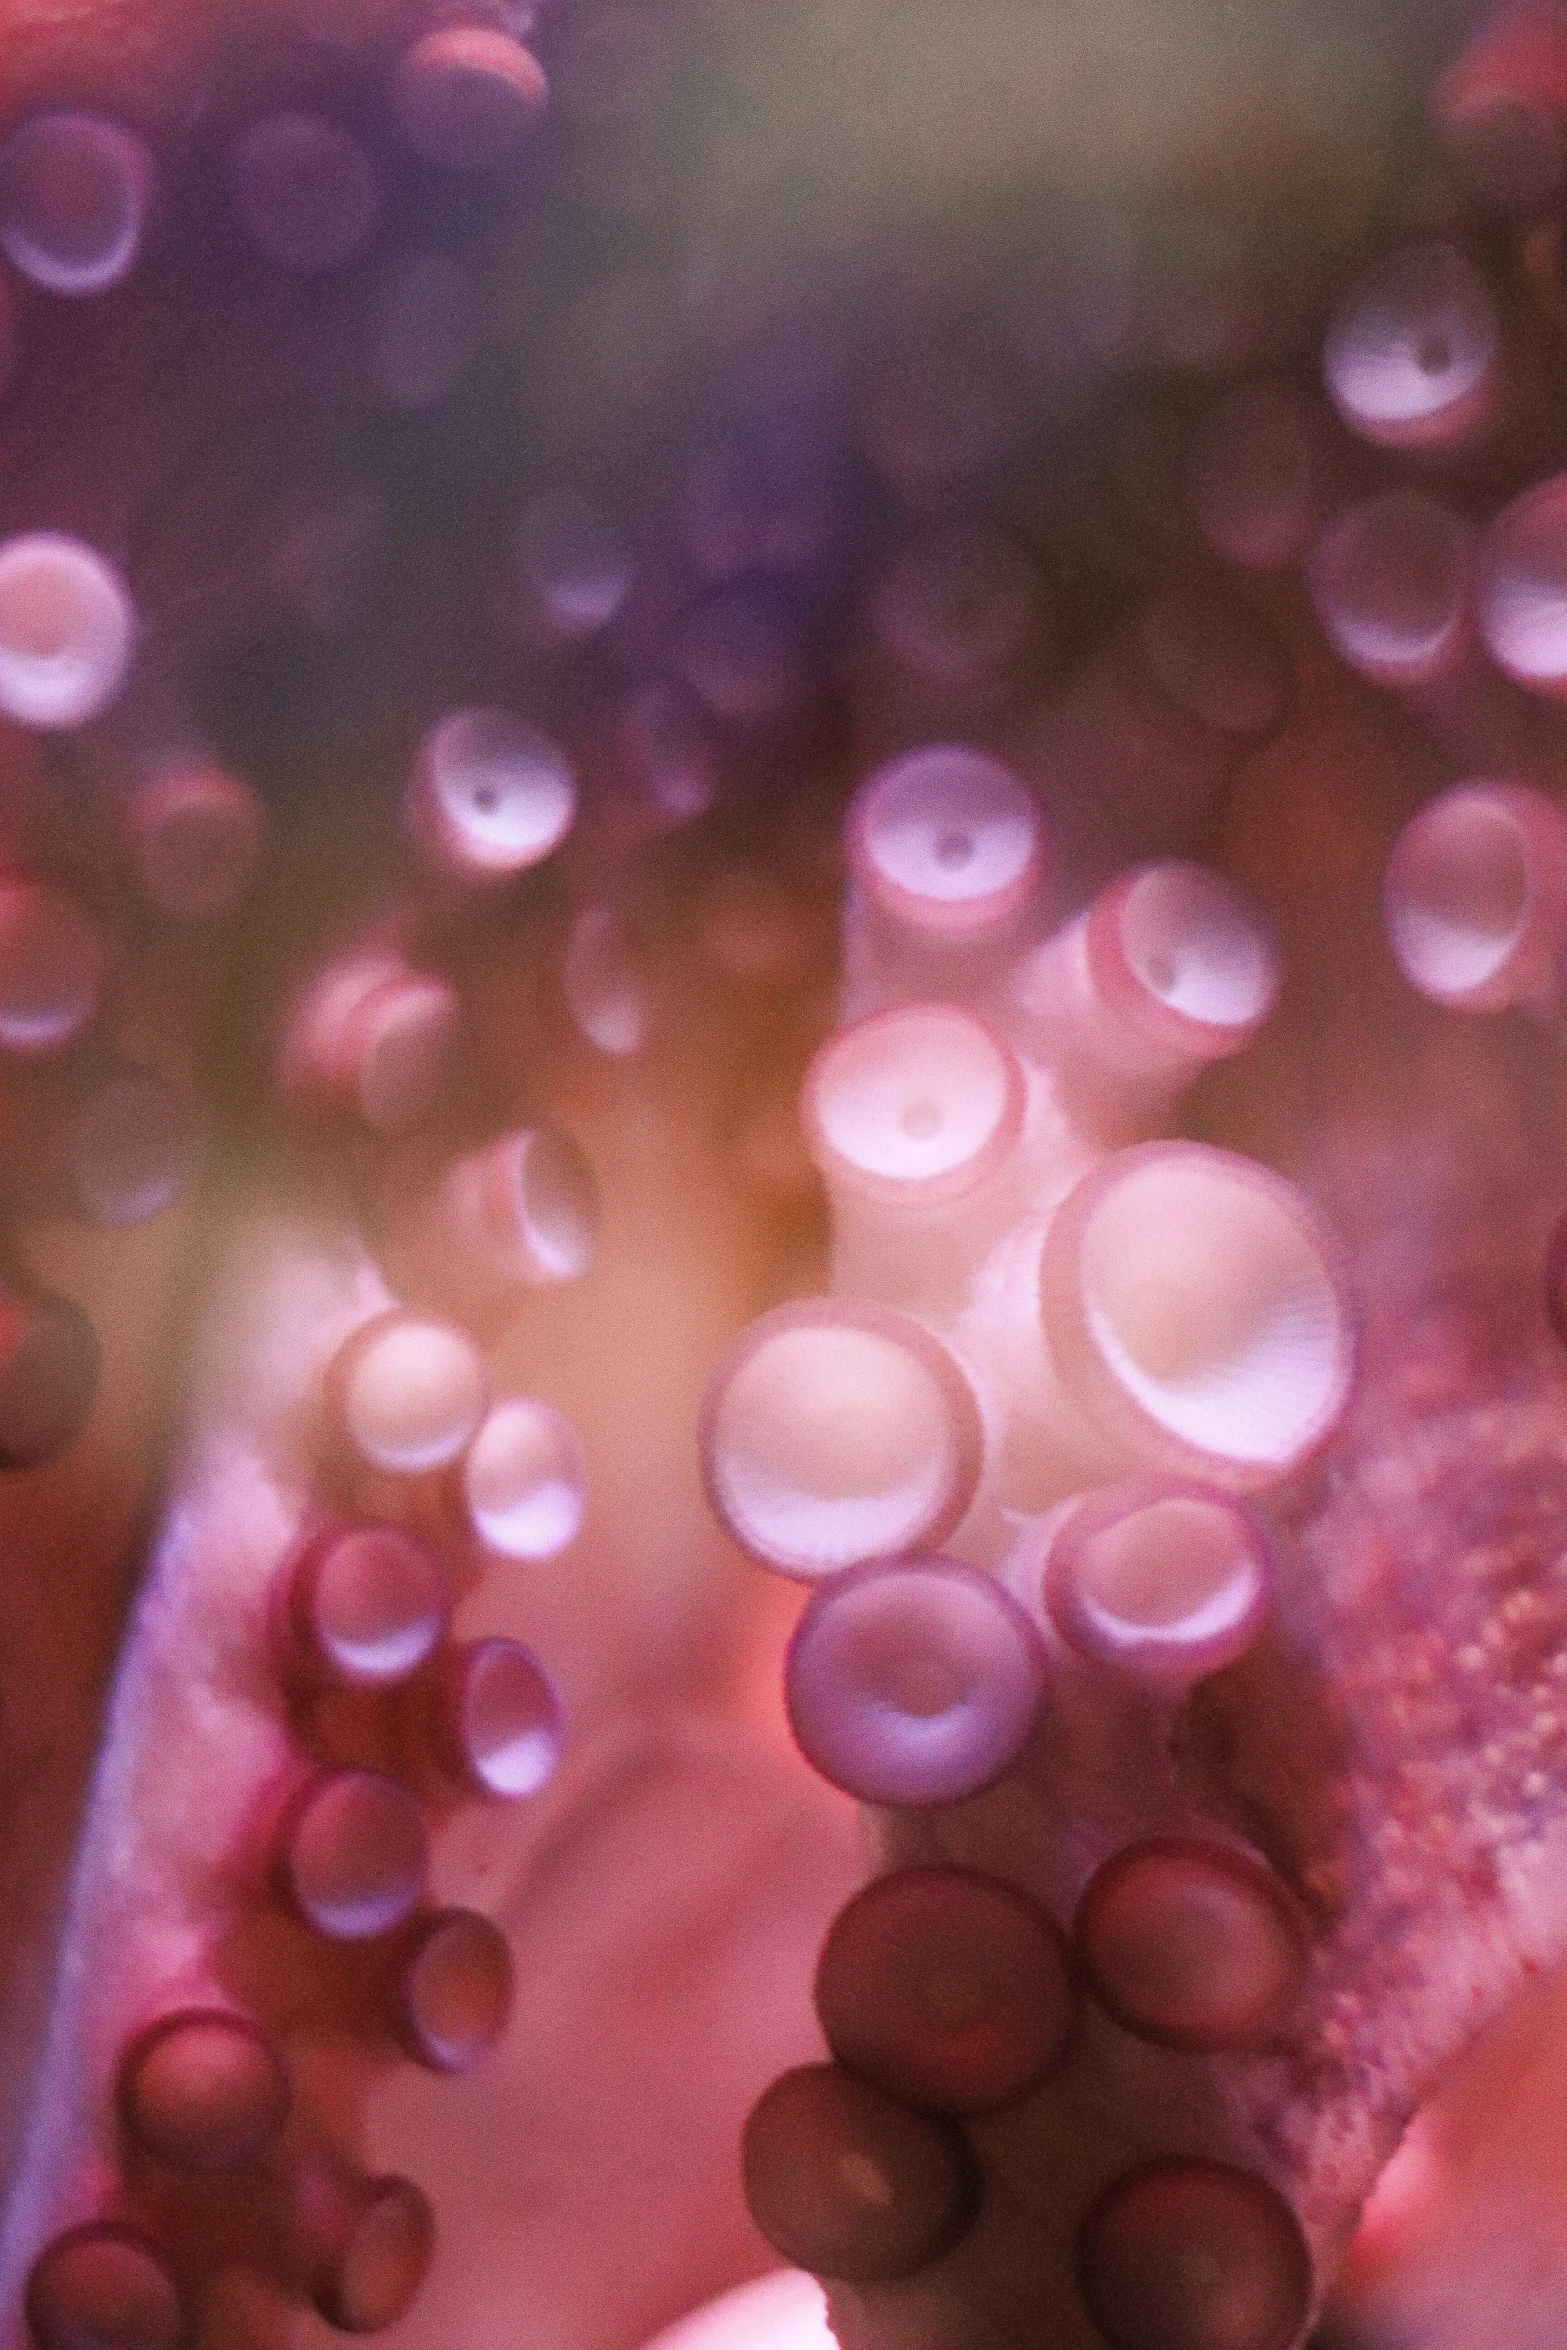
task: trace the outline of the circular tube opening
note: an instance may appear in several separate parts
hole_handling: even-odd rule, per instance
[[[476,1532],[489,1550],[507,1558],[541,1561],[555,1556],[575,1539],[585,1509],[587,1478],[582,1449],[568,1419],[550,1405],[523,1397],[498,1402],[485,1420],[468,1453],[464,1471],[467,1502]]]
[[[1015,1058],[982,1022],[951,1006],[923,1003],[870,1016],[829,1039],[812,1062],[803,1086],[804,1121],[813,1159],[824,1174],[883,1201],[935,1204],[963,1196],[996,1170],[1016,1142],[1022,1123],[1023,1081]]]
[[[1062,1636],[1086,1658],[1153,1685],[1181,1689],[1244,1653],[1263,1628],[1274,1582],[1272,1544],[1259,1519],[1227,1495],[1170,1479],[1148,1479],[1112,1487],[1077,1504],[1058,1525],[1046,1556],[1042,1597]]]
[[[558,1763],[565,1734],[564,1710],[553,1684],[532,1651],[516,1641],[497,1637],[477,1641],[454,1658],[450,1677],[452,1729],[463,1773],[474,1788],[491,1797],[513,1799],[534,1795],[548,1783]]]
[[[1265,916],[1221,875],[1193,863],[1169,862],[1122,877],[1100,895],[1089,915],[1088,949],[1095,983],[1109,1006],[1177,1058],[1204,1061],[1240,1050],[1271,1013],[1283,978],[1276,941]]]
[[[710,1496],[721,1520],[749,1553],[781,1572],[809,1582],[864,1560],[940,1543],[959,1523],[977,1484],[983,1444],[978,1411],[966,1380],[948,1352],[920,1325],[889,1310],[833,1300],[781,1308],[745,1331],[713,1375],[703,1409],[702,1446]]]
[[[1302,1925],[1277,1878],[1253,1855],[1225,1845],[1175,1840],[1157,1840],[1123,1847],[1099,1868],[1079,1904],[1072,1935],[1079,1962],[1097,1997],[1127,2030],[1156,2043],[1196,2050],[1218,2050],[1258,2044],[1272,2032],[1301,1989],[1307,1959]]]
[[[61,110],[38,114],[16,128],[0,146],[0,247],[19,274],[50,293],[90,297],[122,282],[136,264],[156,186],[152,157],[142,138],[118,123],[84,111]]]
[[[335,1529],[310,1546],[298,1569],[294,1615],[308,1651],[339,1681],[358,1687],[382,1687],[405,1679],[431,1656],[448,1630],[452,1602],[440,1553],[417,1537],[393,1525],[368,1524]]]
[[[116,571],[94,548],[61,533],[41,532],[14,537],[0,544],[0,711],[23,726],[46,730],[73,729],[100,715],[119,695],[131,655],[137,617],[129,593]]]
[[[112,2350],[185,2350],[191,2321],[177,2282],[162,2251],[136,2230],[111,2222],[80,2225],[51,2240],[34,2263],[26,2286],[25,2315],[29,2338],[38,2350],[80,2350],[83,2344],[110,2345]]]
[[[1567,691],[1567,472],[1535,485],[1506,506],[1491,524],[1483,542],[1479,596],[1479,620],[1486,647],[1497,664],[1525,688],[1553,695]]]
[[[1352,505],[1325,530],[1312,555],[1308,583],[1318,619],[1336,651],[1357,672],[1393,685],[1420,683],[1457,659],[1462,646],[1470,564],[1470,534],[1459,516],[1419,492],[1394,490]]]
[[[1417,814],[1403,830],[1390,857],[1384,896],[1388,936],[1395,958],[1412,987],[1441,1004],[1475,1010],[1500,1009],[1550,987],[1567,920],[1567,829],[1549,800],[1522,787],[1479,785],[1447,791]]]
[[[1501,333],[1495,301],[1482,274],[1461,250],[1447,243],[1429,243],[1388,255],[1376,265],[1330,322],[1324,348],[1324,380],[1330,397],[1347,426],[1363,438],[1389,447],[1457,437],[1466,429],[1496,367]]]
[[[1041,818],[1033,796],[1021,779],[994,760],[958,746],[937,746],[911,752],[876,771],[857,794],[848,817],[847,851],[854,874],[883,914],[919,930],[955,939],[975,939],[1008,926],[1032,898],[1041,876]]]
[[[342,1425],[357,1453],[368,1464],[389,1474],[413,1476],[449,1465],[468,1447],[489,1406],[488,1379],[483,1358],[464,1330],[394,1310],[370,1322],[346,1342],[333,1369]]]
[[[871,1564],[830,1580],[814,1595],[791,1640],[785,1671],[785,1696],[790,1725],[803,1754],[831,1783],[862,1801],[893,1806],[926,1806],[959,1801],[991,1784],[1015,1762],[1033,1729],[1043,1691],[1044,1658],[1034,1625],[1002,1585],[978,1569],[947,1559],[921,1558]]]
[[[563,753],[543,735],[502,710],[469,707],[449,714],[426,735],[415,773],[412,804],[415,827],[434,839],[443,861],[468,878],[488,879],[513,875],[549,856],[569,831],[576,811],[573,773]]]
[[[400,59],[391,93],[399,128],[411,148],[426,161],[454,171],[489,171],[507,162],[524,145],[549,96],[547,78],[531,52],[499,30],[458,23],[437,28],[414,42]]]
[[[1230,1489],[1260,1488],[1289,1474],[1330,1432],[1348,1400],[1355,1340],[1336,1244],[1292,1185],[1252,1162],[1196,1144],[1153,1144],[1120,1153],[1078,1183],[1052,1223],[1041,1258],[1040,1297],[1047,1344],[1074,1400],[1107,1432],[1115,1431],[1135,1457],[1211,1479]]]

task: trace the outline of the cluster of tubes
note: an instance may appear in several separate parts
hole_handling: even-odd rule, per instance
[[[236,1788],[213,1779],[207,1827],[217,1871],[209,1896],[225,1923],[161,1920],[150,1974],[126,1964],[98,2004],[91,2036],[109,2075],[120,2192],[106,2181],[98,2199],[135,2215],[85,2220],[50,2239],[29,2270],[25,2313],[39,2350],[109,2339],[173,2350],[188,2339],[193,2282],[225,2248],[348,2332],[379,2331],[408,2309],[433,2251],[433,2217],[421,2189],[401,2175],[363,2176],[318,2143],[277,2036],[247,2010],[242,1989],[246,1932],[270,1934],[269,1987],[288,1977],[293,2005],[329,2028],[335,2016],[436,2073],[465,2073],[496,2047],[511,2017],[512,1969],[504,1934],[479,1911],[430,1899],[431,1830],[466,1802],[532,1799],[551,1782],[565,1737],[561,1701],[536,1655],[513,1638],[453,1639],[456,1599],[496,1563],[552,1558],[575,1538],[584,1505],[583,1461],[572,1428],[554,1408],[524,1396],[494,1397],[482,1352],[457,1324],[389,1307],[357,1322],[323,1367],[315,1409],[316,1486],[301,1534],[280,1560],[227,1558],[221,1638],[242,1648],[259,1633],[268,1684],[260,1721],[230,1732],[254,1749]],[[121,1711],[147,1705],[150,1748],[130,1764],[148,1783],[129,1849],[103,1873],[95,1931],[113,1933],[117,1902],[129,1904],[123,1949],[136,1947],[142,1873],[154,1865],[136,1839],[157,1836],[156,1773],[198,1773],[209,1732],[200,1702],[181,1706],[161,1680],[188,1681],[191,1628],[165,1600],[142,1627],[135,1681]]]
[[[816,2006],[833,2061],[789,2074],[764,2097],[747,2130],[746,2182],[756,2220],[783,2254],[829,2282],[834,2322],[856,2338],[856,2297],[933,2267],[976,2226],[988,2182],[962,2121],[1018,2101],[1070,2062],[1074,2003],[1084,1994],[1126,2030],[1161,2046],[1211,2052],[1260,2045],[1286,2021],[1308,1973],[1309,1930],[1276,1874],[1228,1833],[1110,1839],[1058,1858],[1055,1908],[1003,1879],[1023,1856],[954,1867],[953,1840],[923,1823],[1044,1764],[1041,1728],[1085,1682],[1109,1717],[1132,1691],[1170,1718],[1197,1681],[1244,1655],[1268,1622],[1278,1556],[1259,1498],[1286,1514],[1352,1393],[1357,1320],[1337,1245],[1305,1198],[1267,1168],[1163,1134],[1193,1079],[1252,1041],[1282,980],[1268,924],[1220,874],[1180,861],[1118,873],[1081,912],[1052,928],[1052,862],[1033,791],[980,751],[937,743],[888,759],[860,789],[848,815],[842,1023],[807,1072],[801,1121],[832,1210],[831,1295],[773,1311],[743,1334],[713,1376],[701,1431],[709,1496],[730,1533],[761,1564],[812,1587],[787,1657],[787,1713],[802,1753],[870,1812],[878,1875],[833,1927],[817,1973]],[[1557,763],[1538,705],[1567,693],[1567,474],[1518,487],[1556,440],[1518,331],[1462,237],[1420,239],[1379,262],[1334,312],[1322,357],[1327,404],[1282,379],[1252,380],[1217,401],[1186,450],[1185,509],[1212,553],[1243,573],[1300,574],[1326,638],[1348,667],[1403,699],[1470,772],[1405,824],[1384,875],[1385,936],[1406,982],[1446,1010],[1558,1015],[1567,971],[1567,819],[1542,781]],[[1079,2223],[1074,2270],[1088,2316],[1117,2350],[1179,2340],[1291,2341],[1314,2306],[1312,2262],[1286,2198],[1246,2169],[1173,2156],[1114,2178]],[[1365,450],[1395,451],[1403,481],[1367,489]]]
[[[1275,1546],[1247,1497],[1290,1488],[1339,1421],[1355,1375],[1355,1317],[1336,1243],[1301,1194],[1264,1166],[1191,1142],[1154,1140],[1201,1069],[1245,1047],[1270,1013],[1281,977],[1269,924],[1219,873],[1181,860],[1120,874],[1068,922],[1049,927],[1049,851],[1034,794],[977,751],[935,745],[873,772],[850,808],[844,1023],[819,1050],[804,1080],[803,1125],[833,1208],[832,1294],[778,1308],[745,1331],[712,1376],[702,1427],[708,1491],[728,1530],[762,1564],[813,1587],[786,1661],[788,1719],[807,1759],[872,1811],[883,1873],[837,1921],[820,1962],[817,2007],[835,2063],[788,2074],[761,2102],[747,2131],[747,2184],[757,2222],[784,2253],[843,2288],[910,2276],[954,2246],[980,2211],[980,2172],[954,2120],[1016,2101],[1066,2062],[1078,1982],[1134,2033],[1191,2050],[1244,2046],[1276,2027],[1303,1979],[1305,1938],[1294,1902],[1262,1859],[1226,1835],[1114,1841],[1082,1863],[1064,1923],[997,1874],[929,1863],[917,1822],[1024,1772],[1043,1717],[1073,1676],[1174,1709],[1196,1681],[1244,1653],[1269,1617]],[[1228,2166],[1143,2167],[1114,2186],[1085,2221],[1078,2263],[1088,2308],[1113,2342],[1143,2345],[1151,2245],[1229,2237],[1278,2322],[1305,2311],[1311,2266],[1290,2209],[1265,2181]]]

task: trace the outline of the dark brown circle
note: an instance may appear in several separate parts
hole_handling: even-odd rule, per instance
[[[337,2329],[351,2333],[376,2333],[396,2322],[407,2310],[423,2284],[433,2250],[434,2222],[428,2201],[418,2187],[404,2177],[388,2176],[367,2182],[331,2261],[318,2279],[313,2298],[321,2314]]]
[[[513,1972],[506,1938],[490,1919],[467,1909],[453,1908],[438,1913],[425,1925],[404,1971],[401,1991],[405,2034],[412,2053],[431,2069],[454,2073],[467,2071],[495,2045],[510,2020]]]
[[[135,2230],[113,2222],[74,2227],[45,2247],[30,2272],[25,2295],[25,2317],[34,2350],[183,2350],[189,2339],[188,2317],[180,2290],[160,2250]]]
[[[829,1933],[817,1970],[815,1998],[824,2033],[837,2060],[895,2096],[955,2113],[984,2111],[1020,2097],[1056,2065],[1064,2052],[1072,2014],[1072,1987],[1063,1938],[1053,1921],[1014,1887],[965,1869],[925,1869],[894,1873],[867,1886],[840,1914]]]
[[[1092,2319],[1114,2350],[1287,2350],[1306,2318],[1312,2291],[1312,2263],[1295,2215],[1279,2195],[1256,2175],[1217,2162],[1174,2159],[1149,2163],[1114,2180],[1089,2211],[1078,2234],[1078,2282]]]
[[[1250,2045],[1268,2035],[1297,1995],[1306,1969],[1303,1924],[1280,1883],[1258,1859],[1225,1845],[1169,1839],[1127,1846],[1103,1864],[1083,1894],[1072,1929],[1075,1952],[1097,1998],[1126,2029],[1157,2043],[1195,2050],[1216,2050]]]
[[[130,2046],[120,2073],[121,2106],[127,2129],[145,2150],[176,2169],[202,2175],[219,2175],[247,2168],[265,2155],[287,2126],[291,2087],[281,2057],[266,2034],[246,2020],[215,2009],[187,2009],[165,2016]]]
[[[972,2151],[954,2126],[906,2107],[833,2064],[798,2067],[775,2082],[752,2111],[743,2138],[743,2175],[747,2202],[758,2228],[785,2257],[818,2275],[862,2284],[911,2275],[936,2260],[967,2232],[979,2210],[981,2181]]]

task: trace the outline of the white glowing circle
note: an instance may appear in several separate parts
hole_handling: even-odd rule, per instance
[[[1417,677],[1449,656],[1462,629],[1469,572],[1470,535],[1461,517],[1419,492],[1395,490],[1356,503],[1339,516],[1322,535],[1311,559],[1310,584],[1314,606],[1329,640],[1352,668],[1377,675]]]
[[[343,268],[369,248],[379,230],[384,203],[380,180],[370,154],[356,137],[324,116],[304,109],[280,108],[261,117],[237,138],[228,158],[228,185],[237,214],[255,246],[279,265],[305,274]]]
[[[935,746],[906,754],[876,772],[861,789],[850,815],[850,834],[867,887],[894,912],[939,929],[978,930],[1011,916],[1032,890],[1040,852],[1040,818],[1032,795],[1020,778],[991,758],[957,746]]]
[[[442,814],[460,843],[465,861],[489,873],[516,873],[548,856],[569,831],[577,805],[572,770],[561,749],[536,730],[504,711],[475,706],[453,712],[435,726],[424,742],[424,767]]]
[[[930,1004],[901,1008],[856,1024],[826,1043],[806,1079],[807,1112],[829,1168],[909,1192],[951,1196],[984,1176],[1011,1117],[1015,1127],[1019,1094],[1017,1076],[1003,1047],[984,1025],[955,1007]]]
[[[1336,314],[1329,327],[1324,350],[1324,375],[1328,393],[1349,427],[1373,439],[1398,439],[1417,432],[1479,391],[1496,362],[1500,333],[1496,304],[1480,271],[1456,246],[1430,242],[1385,257]]]
[[[1340,1296],[1315,1234],[1285,1184],[1259,1170],[1257,1177],[1221,1156],[1185,1153],[1143,1157],[1105,1188],[1082,1233],[1079,1277],[1090,1335],[1118,1386],[1158,1427],[1209,1455],[1263,1473],[1281,1471],[1328,1426],[1341,1398],[1349,1343]]]
[[[17,272],[48,291],[75,296],[95,295],[121,282],[138,259],[155,185],[153,160],[144,140],[122,125],[85,111],[64,110],[41,113],[20,124],[0,146],[0,247]]]
[[[1221,875],[1191,863],[1175,862],[1150,868],[1131,885],[1119,916],[1122,948],[1133,976],[1160,1002],[1188,1018],[1215,1027],[1246,1028],[1261,1020],[1272,1006],[1280,983],[1279,959],[1271,934],[1259,915]]]
[[[64,730],[85,724],[114,702],[123,685],[135,635],[135,609],[123,581],[105,558],[83,542],[61,534],[42,532],[18,536],[0,544],[0,711],[27,727]]]
[[[1411,821],[1401,836],[1390,868],[1387,907],[1389,937],[1397,962],[1413,986],[1439,1001],[1459,1000],[1497,977],[1515,954],[1525,934],[1531,908],[1532,861],[1523,827],[1506,803],[1482,791],[1449,792]]]
[[[356,1448],[367,1462],[391,1473],[413,1475],[441,1467],[456,1459],[476,1433],[489,1399],[483,1359],[465,1333],[447,1325],[408,1318],[395,1320],[368,1340],[352,1366],[345,1391],[345,1420]]]
[[[718,1395],[710,1429],[710,1473],[722,1513],[742,1543],[788,1573],[811,1579],[865,1558],[887,1556],[921,1544],[947,1512],[964,1473],[952,1399],[932,1365],[896,1335],[827,1317],[817,1323],[777,1328],[743,1353]]]
[[[508,1398],[494,1405],[469,1450],[464,1471],[468,1508],[477,1533],[490,1550],[508,1558],[541,1562],[568,1548],[579,1532],[586,1502],[587,1476],[581,1448],[568,1419],[550,1405],[527,1398]]]

